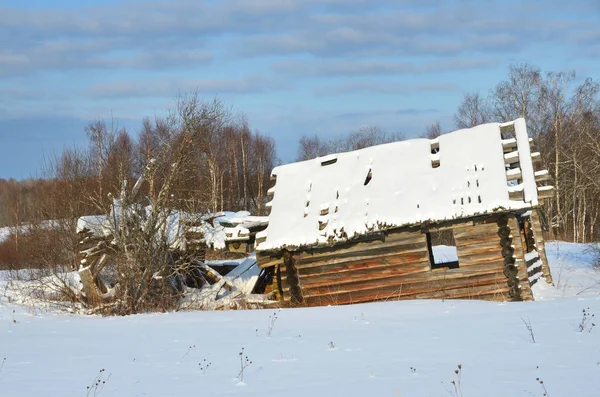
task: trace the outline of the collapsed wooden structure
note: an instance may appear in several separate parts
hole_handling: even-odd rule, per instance
[[[185,266],[174,272],[176,276],[175,285],[182,290],[184,286],[195,288],[210,287],[217,292],[222,288],[231,292],[237,288],[230,279],[241,270],[236,262],[219,261],[207,263],[205,254],[209,249],[221,252],[246,253],[253,250],[256,233],[265,229],[268,222],[268,217],[252,216],[248,211],[232,212],[224,212],[202,215],[173,211],[165,217],[164,230],[156,237],[168,246],[173,257],[185,261]],[[76,229],[80,239],[81,250],[79,254],[80,260],[78,271],[83,285],[83,291],[88,302],[95,303],[112,299],[111,290],[114,286],[112,277],[101,277],[106,266],[110,266],[116,254],[115,233],[119,226],[112,216],[96,215],[79,217]],[[253,262],[244,261],[245,267],[251,266]],[[250,289],[246,287],[244,294],[251,293]],[[149,207],[142,211],[150,211]],[[261,285],[266,284],[261,279]]]
[[[444,298],[470,298],[500,301],[534,299],[531,287],[542,277],[550,284],[552,280],[546,257],[538,208],[541,200],[552,196],[548,171],[539,169],[540,154],[532,151],[533,143],[527,134],[525,119],[502,124],[493,123],[449,133],[432,140],[420,139],[393,143],[277,167],[273,170],[269,222],[267,229],[257,235],[257,258],[259,266],[272,277],[266,291],[273,291],[283,305],[331,305],[394,299]]]

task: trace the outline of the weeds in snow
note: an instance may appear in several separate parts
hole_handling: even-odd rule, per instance
[[[457,368],[454,372],[456,377],[456,379],[451,382],[453,389],[451,392],[452,395],[456,397],[463,397],[462,387],[461,383],[462,373],[462,365],[458,363]]]
[[[94,396],[95,397],[99,395],[110,378],[111,374],[110,373],[105,378],[105,369],[101,369],[90,386],[87,386],[87,390],[86,397]]]
[[[329,349],[332,350],[336,348],[336,346],[334,342],[332,341],[331,340],[328,344]]]
[[[274,312],[272,316],[269,316],[269,319],[267,332],[266,336],[270,338],[272,334],[273,329],[278,318],[278,316],[277,312]]]
[[[580,332],[582,332],[587,331],[591,333],[592,329],[597,325],[593,322],[593,319],[595,315],[590,312],[590,308],[588,306],[587,310],[585,309],[582,310],[582,318],[578,326]]]
[[[212,362],[208,362],[205,358],[203,361],[204,362],[199,363],[199,368],[202,373],[202,375],[205,375],[208,368],[210,367],[211,363]]]
[[[531,339],[533,343],[536,343],[535,338],[534,332],[532,328],[531,322],[529,318],[530,317],[525,318],[521,317],[521,319],[526,327],[529,333]]]
[[[180,362],[184,362],[183,361],[195,347],[195,345],[191,345],[186,352],[182,357],[180,360]]]
[[[5,357],[0,364],[0,375],[1,373],[3,368],[6,361],[6,357]]]
[[[413,367],[410,367],[411,374],[412,373],[416,373],[417,369]]]
[[[239,352],[240,364],[240,371],[236,378],[237,378],[242,382],[243,382],[244,376],[244,371],[248,366],[252,364],[252,361],[250,361],[248,356],[246,355],[244,358],[244,349],[242,346],[240,353]]]
[[[545,386],[544,382],[539,377],[535,379],[537,380],[540,385],[543,391],[543,395],[541,396],[548,397],[549,397],[549,395]]]

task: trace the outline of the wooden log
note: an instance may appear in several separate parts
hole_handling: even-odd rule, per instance
[[[343,293],[336,293],[332,291],[330,294],[305,298],[305,302],[308,306],[327,304],[344,304],[365,302],[381,300],[446,298],[450,299],[455,298],[475,297],[480,295],[489,294],[500,294],[508,292],[508,286],[498,277],[485,275],[480,277],[479,280],[475,279],[471,280],[469,284],[465,285],[464,281],[453,284],[449,283],[442,285],[437,284],[430,281],[423,283],[410,285],[406,286],[401,284],[388,286],[367,290],[355,291]]]
[[[374,268],[367,268],[359,270],[354,270],[350,272],[336,272],[312,275],[306,275],[299,272],[302,289],[323,286],[328,286],[334,284],[357,283],[361,283],[368,280],[384,280],[392,277],[409,276],[414,274],[429,273],[430,269],[429,262],[424,262],[419,266],[415,266],[408,268],[401,266],[389,266]]]
[[[524,255],[524,250],[522,241],[524,237],[524,231],[520,229],[519,223],[516,218],[510,218],[509,225],[514,236],[520,236],[513,239],[515,249],[513,255],[515,259],[515,266],[517,269],[517,273],[516,277],[518,277],[520,281],[520,289],[513,289],[514,300],[533,300],[533,294],[531,290],[531,286],[528,279]],[[518,291],[518,296],[514,294]]]
[[[208,279],[214,283],[222,283],[223,287],[229,291],[232,291],[235,287],[215,270],[209,266],[204,263],[197,260],[190,261],[196,266],[203,270],[204,270],[204,276]]]
[[[89,267],[84,267],[78,271],[83,287],[83,292],[85,293],[88,305],[92,307],[96,306],[100,303],[101,299],[95,284],[94,279],[91,272]]]
[[[502,268],[499,269],[497,265],[493,265],[487,268],[483,267],[476,269],[464,270],[466,269],[454,269],[435,275],[429,272],[422,272],[410,275],[393,276],[373,279],[332,283],[326,287],[308,285],[303,281],[303,294],[305,298],[336,293],[334,294],[351,293],[362,291],[370,291],[374,289],[384,289],[390,286],[397,287],[401,285],[408,290],[422,290],[426,284],[427,288],[442,289],[477,282],[487,283],[491,280],[500,280],[506,284],[506,279],[502,273]]]
[[[516,201],[524,201],[524,192],[521,190],[517,191],[509,191],[509,200]]]
[[[498,228],[495,219],[493,223],[484,223],[473,226],[457,228],[455,228],[459,230],[455,230],[454,235],[455,239],[460,239],[466,236],[481,235],[485,235],[487,236],[497,232]]]
[[[538,194],[538,198],[541,199],[547,199],[552,198],[554,197],[554,193],[553,186],[542,186],[537,188]]]
[[[341,263],[355,261],[375,256],[379,256],[397,255],[401,254],[406,256],[408,262],[411,257],[419,257],[426,252],[427,248],[426,242],[424,240],[422,243],[407,245],[392,245],[384,243],[376,244],[372,243],[365,245],[360,245],[363,249],[359,251],[353,247],[353,249],[341,249],[336,252],[327,253],[327,255],[311,255],[307,253],[302,253],[297,255],[297,266],[300,268],[307,268],[313,266],[320,266],[323,262],[334,263]]]
[[[300,274],[307,276],[322,274],[352,272],[363,269],[375,269],[375,271],[379,271],[387,267],[394,266],[400,266],[408,271],[413,267],[425,264],[429,264],[429,260],[425,251],[418,256],[413,254],[408,258],[404,255],[398,255],[382,257],[376,257],[370,256],[367,258],[343,262],[332,262],[326,261],[317,266],[304,267],[302,262],[298,261],[296,266]]]
[[[339,257],[332,255],[327,258],[321,258],[318,261],[312,258],[302,256],[297,259],[297,267],[300,269],[308,269],[312,267],[320,267],[324,265],[350,265],[355,263],[359,263],[372,261],[373,258],[380,258],[384,261],[392,261],[406,263],[411,263],[420,261],[427,256],[426,246],[424,246],[418,251],[411,251],[407,252],[386,250],[379,252],[372,250],[352,256],[346,255],[342,253]]]
[[[554,285],[547,258],[540,219],[539,216],[538,210],[534,210],[530,216],[533,235],[535,239],[535,246],[538,253],[542,262],[542,272],[543,276],[548,284]]]
[[[467,245],[457,245],[457,251],[459,258],[459,262],[461,257],[466,257],[475,256],[481,254],[495,253],[499,255],[503,247],[499,244],[500,240],[496,235],[496,241],[487,243]]]
[[[514,169],[519,171],[517,172],[512,172],[508,173],[507,171],[506,176],[507,182],[517,180],[517,181],[522,179],[522,174],[520,168],[518,169]]]

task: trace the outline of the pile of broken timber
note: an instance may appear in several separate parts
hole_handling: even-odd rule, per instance
[[[475,221],[469,221],[431,230],[453,229],[459,260],[459,269],[432,269],[425,231],[418,228],[404,228],[379,234],[378,239],[315,249],[300,250],[292,252],[284,250],[281,256],[262,253],[258,262],[262,268],[273,266],[281,299],[288,305],[303,305],[312,306],[346,304],[386,300],[444,298],[480,299],[498,301],[533,299],[524,262],[524,255],[517,217],[508,214]]]

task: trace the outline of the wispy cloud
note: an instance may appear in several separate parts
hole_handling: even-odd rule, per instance
[[[345,76],[368,75],[389,75],[416,74],[475,69],[491,67],[498,64],[498,59],[494,57],[478,57],[476,58],[451,58],[442,62],[434,62],[432,61],[420,63],[403,62],[382,60],[365,61],[352,59],[344,60],[328,60],[312,61],[302,60],[278,62],[272,65],[272,69],[277,72],[294,75],[311,76]]]
[[[314,91],[318,95],[340,95],[373,93],[384,94],[407,94],[426,91],[434,92],[447,91],[455,91],[461,88],[455,84],[449,83],[435,83],[411,84],[383,81],[360,81],[358,82],[349,82],[322,87]]]
[[[257,93],[274,90],[280,90],[289,87],[289,84],[281,81],[267,79],[257,76],[247,76],[242,78],[234,79],[178,80],[160,80],[149,82],[144,80],[134,81],[120,81],[93,85],[88,92],[89,96],[95,98],[114,98],[112,99],[125,98],[158,97],[173,96],[179,92],[196,92],[211,95],[233,93],[244,94]]]

